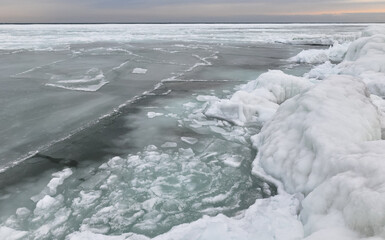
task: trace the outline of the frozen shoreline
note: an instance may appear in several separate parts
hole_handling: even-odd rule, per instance
[[[346,56],[340,64],[324,69],[317,67],[320,78],[296,78],[277,71],[272,71],[262,75],[256,80],[246,85],[242,90],[235,93],[231,99],[214,101],[209,109],[208,115],[222,118],[241,125],[252,122],[263,125],[261,132],[252,137],[253,144],[259,151],[252,171],[259,176],[272,176],[283,184],[279,196],[297,199],[292,195],[285,193],[302,194],[305,198],[297,206],[300,211],[299,216],[304,228],[280,229],[272,219],[263,228],[274,228],[275,232],[263,239],[345,239],[381,239],[385,237],[384,227],[385,221],[385,193],[384,188],[385,180],[382,174],[385,170],[383,159],[385,160],[384,143],[381,139],[382,127],[384,123],[383,113],[384,100],[373,94],[381,93],[381,85],[385,78],[385,34],[385,28],[380,26],[376,28],[368,28],[363,37],[353,42],[349,48],[345,48]],[[332,49],[302,52],[290,60],[299,62],[322,63],[330,60],[329,56],[334,56]],[[203,232],[210,230],[220,218],[207,219]],[[287,219],[293,224],[299,223],[294,212],[284,217],[279,215],[275,217]],[[227,226],[233,226],[232,219],[221,222]],[[315,60],[311,55],[321,55],[326,56]],[[286,230],[293,235],[287,233],[282,236],[277,233]],[[342,48],[335,48],[340,56]],[[255,225],[253,231],[260,227],[260,223]],[[244,225],[251,221],[245,217]],[[374,80],[376,84],[376,89],[371,84]],[[246,213],[254,211],[252,206]],[[259,205],[261,200],[257,200],[255,205]],[[222,238],[228,239],[226,232]],[[236,234],[242,235],[243,229]],[[185,239],[177,237],[172,239]],[[294,199],[291,204],[295,205]]]
[[[228,217],[222,214],[212,217],[205,216],[197,221],[175,226],[169,231],[153,239],[211,239],[221,237],[221,239],[252,239],[258,236],[262,239],[381,239],[385,237],[383,230],[385,219],[385,213],[379,210],[385,209],[385,193],[383,187],[385,180],[381,173],[385,171],[385,166],[380,160],[385,158],[384,146],[381,137],[384,116],[385,102],[381,97],[382,84],[381,79],[385,80],[385,36],[375,34],[385,30],[380,28],[369,28],[365,35],[347,46],[335,44],[333,48],[317,51],[309,50],[292,57],[291,61],[302,63],[319,64],[303,77],[297,77],[275,70],[264,73],[256,80],[245,85],[228,99],[220,99],[214,96],[197,96],[198,101],[208,101],[208,106],[205,111],[206,116],[223,119],[235,124],[236,133],[226,136],[240,142],[244,141],[241,126],[262,126],[261,132],[250,139],[259,152],[253,164],[253,174],[275,183],[279,191],[278,195],[264,199],[257,199],[255,203],[234,217]],[[56,191],[73,172],[69,169],[54,174],[45,191],[36,200],[36,207],[32,213],[23,208],[18,209],[15,217],[19,220],[34,213],[37,222],[49,216],[44,213],[44,209],[62,207],[65,201],[60,194],[56,196]],[[149,239],[144,236],[127,233],[117,236],[109,236],[103,233],[104,229],[89,228],[86,221],[80,230],[69,234],[65,239],[109,239],[113,240],[130,239]],[[161,158],[166,156],[155,147],[149,145],[147,154],[131,156],[127,159],[113,158],[100,170],[118,169],[139,160],[154,156]],[[53,222],[34,232],[38,236],[49,236],[51,227],[58,229],[56,225],[61,224],[60,218],[68,218],[70,210],[64,206]],[[100,198],[101,192],[82,192],[78,200],[71,203],[76,207],[81,207],[89,201],[91,205]],[[0,226],[0,235],[8,236],[12,234],[17,239],[23,239],[29,232],[10,228],[14,219],[10,218],[6,226]],[[175,116],[148,110],[147,117],[156,119]],[[221,201],[226,198],[226,193],[205,199],[208,201]],[[107,178],[101,175],[108,182],[104,188],[117,184],[113,175]],[[197,142],[196,138],[182,137],[184,144],[193,145]],[[191,151],[187,149],[179,152],[182,156],[191,157]],[[204,122],[216,133],[223,134],[222,130]],[[149,209],[154,206],[155,201],[148,201],[143,206]],[[239,167],[237,159],[233,159],[230,165],[235,168]],[[171,142],[163,148],[176,148],[175,142]],[[186,109],[195,107],[186,103]],[[372,59],[376,59],[376,64],[372,64]],[[342,62],[337,64],[346,54]]]

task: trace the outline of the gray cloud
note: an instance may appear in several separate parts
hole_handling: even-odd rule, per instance
[[[237,0],[137,0],[34,0],[32,4],[30,0],[2,0],[0,11],[0,22],[165,22],[191,21],[196,22],[224,21],[271,22],[323,22],[327,21],[336,22],[342,21],[347,22],[351,21],[356,22],[374,22],[385,21],[385,2],[381,0]],[[359,13],[371,10],[372,13]],[[342,12],[347,12],[347,14],[336,14]],[[373,13],[376,9],[380,13]]]

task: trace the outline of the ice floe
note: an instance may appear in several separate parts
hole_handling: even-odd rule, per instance
[[[148,70],[143,68],[134,68],[132,72],[134,74],[146,74]]]
[[[85,73],[85,75],[80,77],[76,79],[63,79],[64,77],[63,76],[55,75],[52,76],[49,83],[46,83],[45,86],[60,88],[69,90],[82,91],[90,92],[94,92],[98,90],[106,84],[110,82],[106,80],[105,76],[101,70],[97,68],[92,68]]]

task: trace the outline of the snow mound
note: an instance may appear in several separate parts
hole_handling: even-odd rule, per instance
[[[308,63],[310,64],[323,63],[327,61],[337,62],[341,62],[344,58],[346,52],[347,52],[350,43],[346,43],[340,44],[336,41],[332,46],[327,49],[314,49],[304,50],[295,56],[289,59],[289,61],[299,63]]]
[[[384,56],[385,52],[385,35],[375,35],[370,37],[361,38],[353,42],[349,48],[346,55],[344,62],[339,65],[342,73],[354,75],[360,75],[361,73],[370,71],[375,72],[380,72],[385,73],[385,60]]]
[[[246,84],[229,99],[215,100],[211,102],[205,112],[205,116],[223,119],[241,126],[247,123],[264,123],[272,117],[281,103],[314,85],[304,78],[288,75],[278,70],[274,70],[260,75],[257,79]]]
[[[261,172],[261,168],[268,174],[281,181],[287,191],[293,193],[300,192],[307,196],[302,203],[301,219],[305,228],[305,237],[310,235],[309,239],[358,239],[363,236],[367,237],[378,236],[385,237],[384,225],[385,221],[385,168],[385,142],[381,141],[381,126],[380,115],[376,107],[372,103],[364,83],[355,78],[348,76],[334,76],[325,80],[313,88],[287,101],[281,105],[273,119],[264,126],[259,134],[253,137],[253,142],[260,152],[253,164],[253,171],[257,173]]]
[[[331,75],[337,74],[339,73],[339,69],[337,69],[335,64],[333,64],[329,61],[326,61],[326,62],[317,66],[313,68],[307,73],[304,74],[304,77],[311,79],[323,80],[324,79]]]
[[[369,30],[372,34],[366,33],[364,37],[358,39],[351,43],[348,48],[344,60],[340,64],[335,65],[327,61],[325,63],[315,67],[308,73],[304,75],[304,77],[322,80],[332,75],[338,74],[351,75],[359,78],[364,82],[371,93],[380,96],[385,96],[385,57],[384,59],[385,51],[385,30],[380,34],[373,34],[381,31]],[[384,26],[373,26],[369,29],[384,29]]]

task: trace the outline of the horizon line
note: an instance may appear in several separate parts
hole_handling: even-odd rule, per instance
[[[53,25],[58,24],[76,24],[80,25],[81,24],[385,24],[385,20],[380,22],[364,21],[342,21],[338,22],[334,21],[327,22],[327,21],[274,21],[267,22],[257,21],[180,21],[176,22],[172,21],[154,21],[132,22],[123,22],[125,21],[119,22],[112,22],[105,21],[107,22],[0,22],[0,25],[28,25],[51,24]]]

